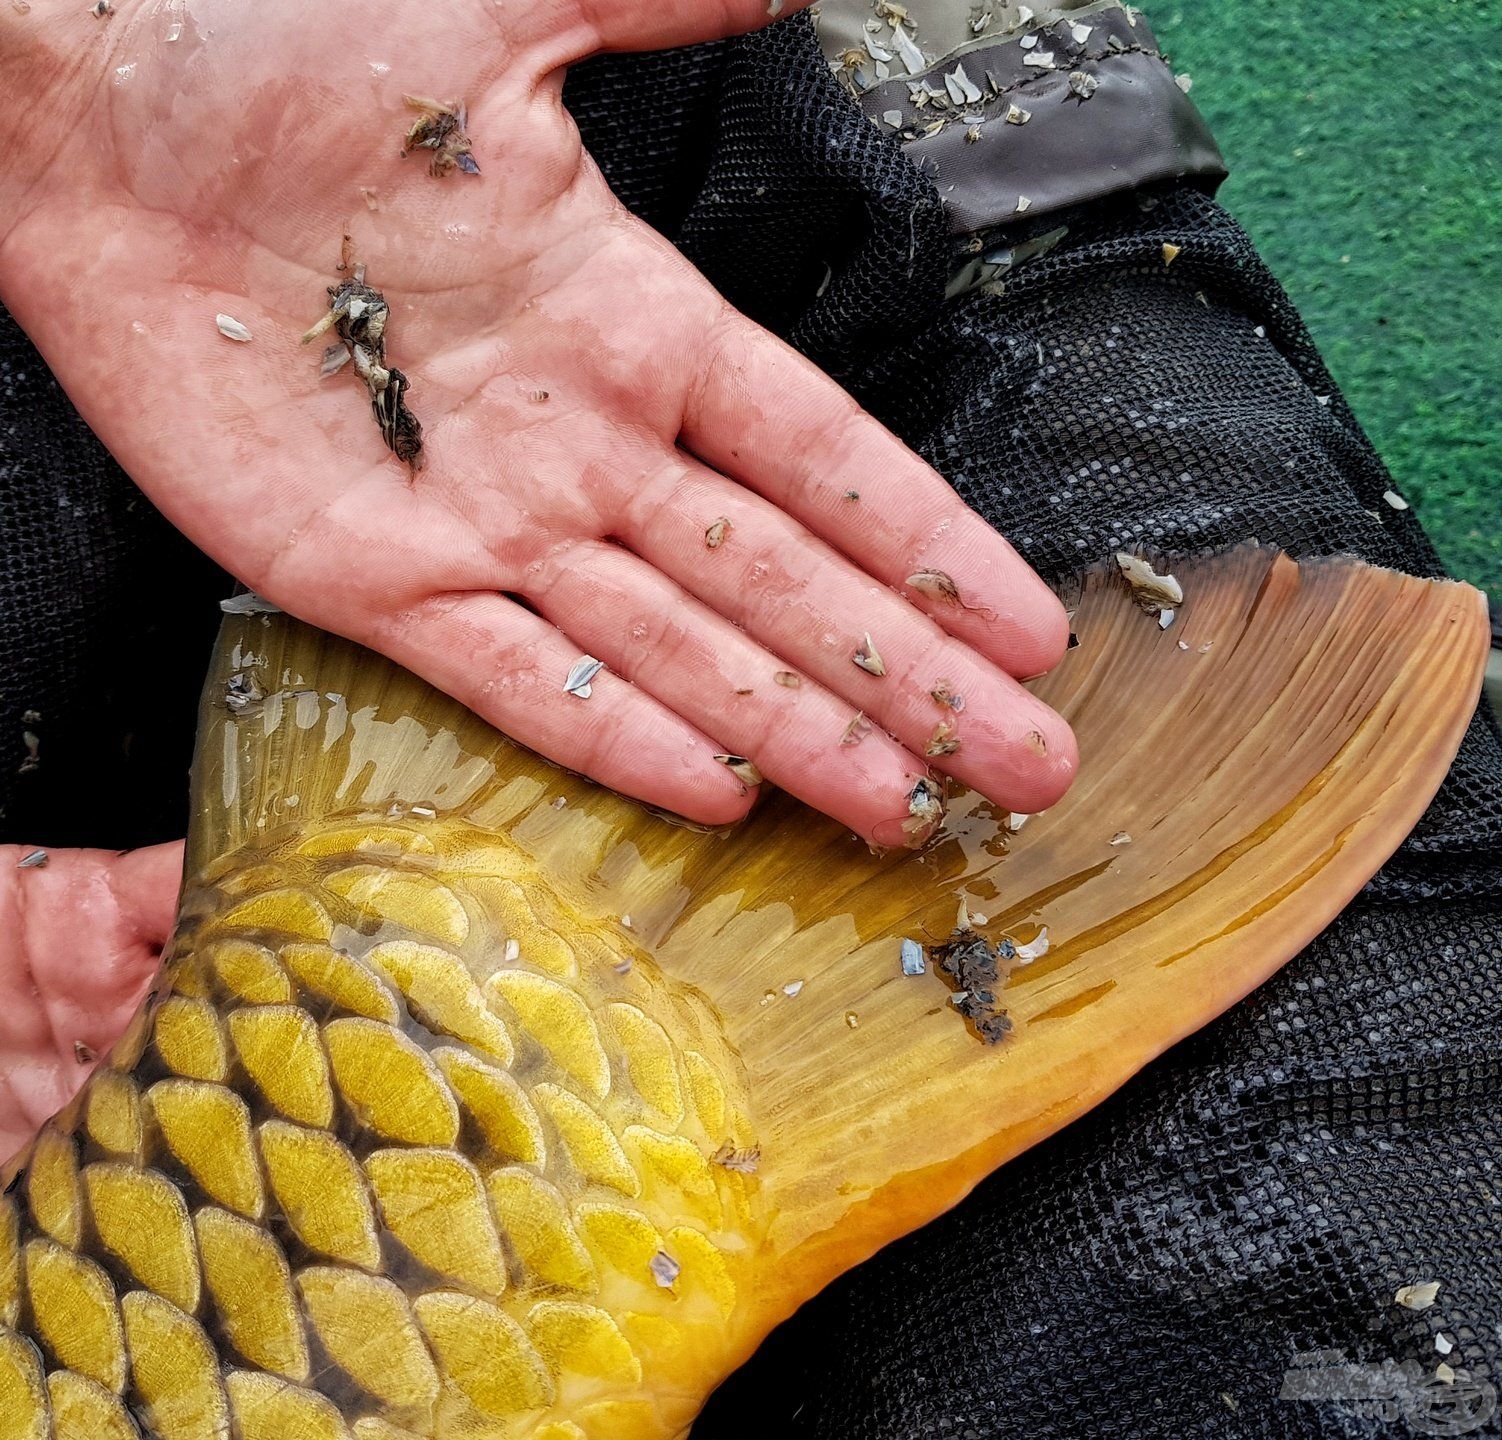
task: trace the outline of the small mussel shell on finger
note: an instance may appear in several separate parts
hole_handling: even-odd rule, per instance
[[[746,757],[729,754],[716,754],[713,759],[724,765],[744,783],[749,786],[759,786],[763,781],[763,776],[755,764]]]

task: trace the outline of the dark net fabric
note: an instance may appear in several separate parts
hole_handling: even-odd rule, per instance
[[[720,1392],[694,1430],[694,1440],[990,1440],[994,1437],[1393,1436],[1502,1433],[1489,1397],[1502,1378],[1502,746],[1490,716],[1478,717],[1444,791],[1400,854],[1316,944],[1229,1015],[1179,1047],[1087,1118],[1007,1167],[944,1219],[882,1253],[806,1307]],[[1425,575],[1439,568],[1414,519],[1381,501],[1390,484],[1282,293],[1236,225],[1204,194],[1181,187],[1072,215],[1064,242],[1015,271],[1003,294],[942,299],[954,252],[937,194],[831,82],[805,23],[796,21],[751,40],[647,59],[615,57],[576,70],[566,93],[588,143],[624,201],[673,236],[731,299],[802,346],[922,452],[1047,574],[1058,577],[1126,542],[1190,551],[1256,537],[1305,555],[1345,550]],[[0,654],[1,838],[121,845],[180,832],[193,703],[223,582],[168,533],[88,435],[7,321],[0,324]],[[1328,1351],[1364,1368],[1323,1398],[1280,1398],[1288,1369]],[[19,777],[24,708],[42,710],[40,767]],[[1439,1300],[1422,1313],[1392,1305],[1399,1284],[1439,1280]],[[1433,1383],[1438,1333],[1466,1381]]]
[[[0,842],[123,848],[182,835],[187,819],[186,781],[199,692],[218,618],[216,602],[230,584],[159,516],[89,431],[10,316],[0,309]]]
[[[1004,1169],[948,1216],[876,1257],[804,1308],[716,1398],[693,1431],[696,1440],[767,1434],[802,1440],[960,1440],[964,1437],[1393,1436],[1502,1433],[1493,1398],[1502,1367],[1502,743],[1491,715],[1478,716],[1447,784],[1412,838],[1328,933],[1270,983],[1067,1131]],[[613,186],[643,213],[682,215],[673,236],[732,301],[797,342],[933,463],[1046,574],[1057,578],[1128,543],[1192,552],[1254,537],[1302,555],[1347,552],[1422,575],[1441,571],[1416,521],[1383,501],[1394,482],[1369,446],[1286,297],[1238,226],[1204,192],[1179,186],[1071,215],[1063,242],[1013,271],[1004,292],[942,300],[955,256],[938,197],[895,146],[857,114],[828,76],[804,27],[789,25],[718,51],[671,57],[684,76],[716,75],[717,101],[659,68],[629,131],[614,124],[634,62],[611,58],[573,76],[570,101]],[[664,169],[651,136],[687,111],[716,138],[690,169]],[[1439,1280],[1439,1300],[1423,1313],[1393,1305],[1399,1285]],[[1434,1381],[1441,1358],[1472,1380]]]

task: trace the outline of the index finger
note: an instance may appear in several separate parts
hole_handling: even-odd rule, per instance
[[[1026,678],[1053,668],[1068,648],[1068,620],[1060,601],[1006,540],[964,503],[940,475],[807,359],[724,303],[702,359],[701,379],[686,400],[681,441],[705,462],[773,502],[1015,677]]]

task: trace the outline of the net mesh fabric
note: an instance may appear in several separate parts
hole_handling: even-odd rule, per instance
[[[157,514],[93,436],[11,318],[0,308],[0,841],[121,848],[182,834],[186,818],[186,779],[201,683],[228,582]],[[36,737],[36,764],[31,764],[26,732]]]
[[[1456,1344],[1446,1361],[1484,1386],[1502,1384],[1502,1043],[1502,747],[1493,717],[1478,713],[1451,776],[1412,838],[1332,928],[1275,979],[1073,1127],[1002,1170],[956,1210],[839,1281],[780,1330],[714,1400],[694,1430],[695,1440],[759,1433],[833,1440],[942,1440],[1002,1436],[1370,1436],[1502,1432],[1485,1390],[1432,1383],[1439,1331]],[[732,45],[670,56],[634,100],[640,124],[612,125],[633,61],[607,58],[575,72],[568,99],[613,186],[642,212],[681,215],[671,234],[732,302],[795,341],[926,457],[1045,574],[1057,578],[1126,544],[1190,552],[1254,537],[1302,556],[1346,552],[1425,576],[1441,569],[1415,518],[1383,500],[1394,484],[1344,402],[1293,308],[1243,232],[1206,192],[1182,185],[1073,213],[1063,242],[1013,271],[1003,293],[942,298],[957,258],[938,196],[904,156],[842,97],[805,26],[795,22]],[[1341,1351],[1354,1365],[1416,1367],[1389,1405],[1279,1397],[1287,1368],[1316,1351]],[[664,169],[652,135],[689,112],[716,137],[690,168]],[[1400,1284],[1440,1280],[1439,1301],[1422,1314],[1393,1305]],[[713,89],[671,84],[673,70],[717,77]]]
[[[1319,941],[1243,1004],[1178,1048],[1084,1120],[1010,1165],[948,1216],[887,1250],[809,1304],[720,1392],[694,1430],[695,1440],[759,1433],[830,1440],[988,1440],[994,1436],[1385,1436],[1443,1434],[1441,1409],[1362,1415],[1352,1404],[1278,1399],[1284,1371],[1300,1353],[1336,1349],[1355,1362],[1434,1366],[1436,1331],[1455,1341],[1448,1362],[1485,1383],[1502,1384],[1502,1173],[1502,741],[1490,715],[1478,716],[1443,791],[1405,847]],[[588,144],[623,200],[673,237],[731,300],[799,345],[923,453],[1046,574],[1057,577],[1125,543],[1194,550],[1256,537],[1302,555],[1346,551],[1423,575],[1439,567],[1414,518],[1381,500],[1392,483],[1333,386],[1296,315],[1243,233],[1207,195],[1182,186],[1073,214],[1063,243],[1014,272],[1004,294],[942,298],[956,257],[939,198],[896,147],[858,114],[834,84],[804,20],[743,41],[653,57],[610,57],[577,69],[565,93]],[[168,531],[90,436],[8,319],[0,324],[0,745],[0,839],[122,845],[181,834],[193,704],[226,582]],[[21,709],[43,711],[41,767],[16,777]],[[1440,1280],[1439,1302],[1421,1314],[1391,1304],[1399,1284]],[[1502,1433],[1496,1415],[1464,1433]]]

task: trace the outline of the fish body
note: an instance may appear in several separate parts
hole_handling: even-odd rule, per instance
[[[18,1189],[2,1203],[0,1436],[47,1436],[48,1406],[60,1436],[134,1435],[137,1422],[162,1440],[365,1440],[672,1435],[688,1424],[695,1377],[723,1368],[731,1322],[765,1223],[757,1176],[712,1158],[756,1151],[744,1077],[709,1007],[664,975],[624,928],[565,911],[515,852],[463,823],[419,822],[314,827],[188,895],[173,960],[160,989],[74,1107],[47,1126]]]
[[[1171,632],[1137,609],[1114,563],[1088,574],[1071,597],[1080,644],[1038,689],[1075,727],[1086,763],[1069,797],[1025,826],[973,795],[951,794],[943,827],[920,851],[879,853],[779,795],[729,833],[687,829],[544,764],[394,666],[279,615],[228,617],[201,708],[187,886],[169,959],[147,1002],[78,1096],[7,1169],[0,1205],[0,1440],[672,1440],[769,1329],[841,1271],[953,1204],[994,1167],[1091,1107],[1169,1045],[1222,1012],[1315,936],[1404,837],[1437,787],[1469,721],[1489,644],[1486,608],[1474,591],[1339,561],[1304,564],[1248,547],[1174,568],[1183,594]],[[935,716],[960,731],[975,720],[934,676]]]

